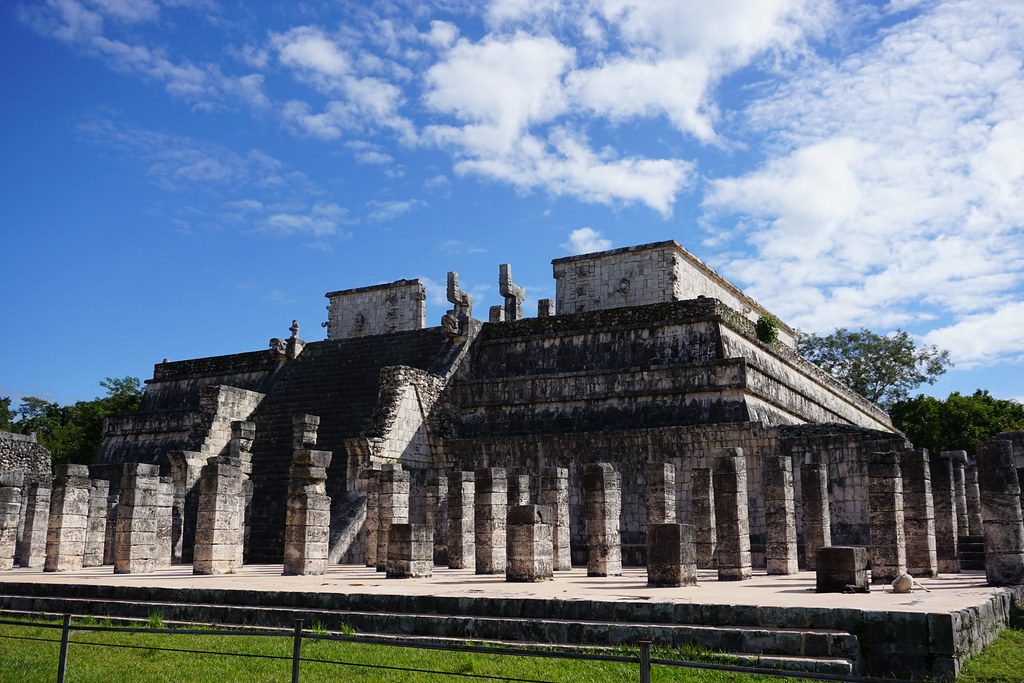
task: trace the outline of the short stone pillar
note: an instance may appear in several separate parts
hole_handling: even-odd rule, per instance
[[[509,509],[515,506],[530,505],[530,475],[509,475],[507,479],[508,498],[507,503]]]
[[[410,472],[404,471],[398,463],[383,464],[379,475],[378,498],[378,509],[376,571],[387,572],[389,535],[392,525],[409,524]]]
[[[787,456],[771,456],[763,459],[762,468],[762,488],[765,507],[766,549],[766,559],[767,573],[771,575],[782,575],[798,573],[797,530],[796,525],[792,460]]]
[[[865,593],[870,592],[867,564],[867,550],[863,547],[828,546],[818,548],[815,561],[816,573],[816,593]]]
[[[805,567],[809,570],[814,570],[819,548],[831,546],[831,531],[830,508],[828,493],[828,477],[827,466],[823,464],[809,463],[801,465],[801,501]]]
[[[493,323],[505,322],[505,311],[503,306],[499,305],[493,305],[489,307],[488,316],[488,322]]]
[[[553,575],[553,555],[551,511],[547,506],[527,504],[510,507],[507,520],[506,559],[506,582],[535,582],[551,579]]]
[[[156,531],[157,524],[155,512],[156,497],[159,480],[159,469],[157,465],[138,463],[126,463],[121,477],[115,537],[115,550],[114,573],[151,573],[155,567]]]
[[[870,533],[872,556],[871,578],[873,583],[888,583],[907,571],[903,489],[898,453],[894,452],[870,453],[868,465]]]
[[[448,478],[443,475],[432,475],[427,481],[426,504],[426,522],[433,530],[433,541],[434,545],[433,560],[436,565],[448,565],[447,550],[448,518]]]
[[[210,454],[194,451],[168,451],[174,491],[172,562],[187,563],[193,562],[193,555],[200,494],[200,480],[202,469],[207,463]]]
[[[90,495],[86,537],[83,558],[83,567],[103,566],[104,562],[104,552],[107,528],[108,498],[110,487],[110,481],[103,479],[90,479]]]
[[[647,462],[644,469],[645,481],[646,522],[648,526],[655,524],[670,524],[676,522],[676,467],[670,463],[657,463]]]
[[[741,448],[719,448],[714,451],[713,470],[718,556],[718,580],[745,580],[750,578],[752,573],[748,510],[746,461]]]
[[[55,466],[53,485],[51,492],[44,571],[76,571],[82,569],[88,515],[90,479],[88,467],[84,465],[70,464]]]
[[[915,577],[936,577],[938,569],[935,532],[934,503],[931,482],[929,453],[927,449],[918,448],[900,451],[899,465],[902,478],[907,567],[907,572]]]
[[[932,498],[934,503],[937,570],[942,573],[959,573],[957,516],[956,495],[952,451],[930,456]]]
[[[572,569],[570,541],[569,490],[569,474],[567,468],[549,467],[542,469],[541,474],[539,498],[541,505],[547,507],[551,510],[553,571],[567,571]]]
[[[448,566],[453,569],[475,567],[475,472],[455,471],[448,474],[448,529],[447,542]]]
[[[588,549],[588,576],[601,577],[622,575],[620,522],[621,508],[621,482],[619,473],[608,463],[591,463],[583,466],[583,478]]]
[[[45,562],[51,491],[51,487],[48,482],[29,484],[27,488],[26,503],[23,528],[18,548],[18,557],[20,566],[33,568],[42,567]]]
[[[222,574],[241,568],[244,549],[242,519],[243,488],[242,484],[241,461],[229,456],[210,457],[208,464],[202,468],[199,484],[200,489],[193,561],[193,574]]]
[[[377,534],[379,519],[379,470],[366,470],[364,474],[366,479],[366,510],[365,533],[365,566],[376,568],[377,541]]]
[[[692,468],[691,473],[691,494],[693,526],[695,530],[695,547],[697,567],[703,569],[713,569],[717,567],[717,526],[715,516],[715,501],[712,472],[710,468]]]
[[[694,526],[689,524],[669,523],[648,524],[647,531],[647,565],[648,585],[654,587],[675,587],[697,585],[697,575],[696,552],[694,541]]]
[[[952,475],[954,486],[954,499],[957,522],[957,536],[970,536],[967,508],[966,485],[966,474],[967,456],[966,451],[959,450],[944,452],[949,454],[951,459]]]
[[[965,472],[965,495],[967,503],[967,512],[969,535],[974,536],[982,536],[983,528],[977,467],[975,459],[969,457]]]
[[[1011,442],[1007,439],[978,443],[976,450],[977,467],[983,525],[986,577],[990,585],[1024,585],[1024,524],[1021,507],[1021,490]]]
[[[555,315],[555,302],[551,299],[538,299],[538,318],[550,317]]]
[[[156,568],[165,568],[172,565],[173,557],[174,529],[174,486],[172,477],[167,476],[159,478],[155,497],[154,510],[156,521],[156,532],[154,562]]]
[[[492,467],[476,469],[475,474],[475,574],[499,574],[505,572],[506,564],[507,480],[505,468]]]
[[[432,576],[434,543],[432,527],[422,524],[397,523],[391,525],[387,535],[388,542],[386,578],[424,578]]]
[[[21,514],[22,491],[24,483],[24,477],[23,472],[0,470],[0,570],[8,570],[13,569],[17,548],[18,530]]]
[[[325,483],[332,456],[330,451],[302,449],[293,451],[293,458],[289,473],[289,482],[286,517],[283,575],[323,575],[327,568],[331,510],[331,499],[326,493]]]

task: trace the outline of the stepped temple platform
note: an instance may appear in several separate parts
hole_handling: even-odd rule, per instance
[[[918,588],[911,594],[894,594],[888,586],[875,585],[869,594],[816,594],[813,571],[774,577],[757,570],[748,582],[720,582],[714,570],[699,570],[697,587],[648,588],[645,568],[624,568],[622,577],[588,578],[585,567],[557,573],[554,581],[509,584],[502,575],[475,575],[472,570],[435,568],[432,578],[390,580],[369,567],[336,564],[320,576],[281,576],[281,565],[245,565],[233,574],[194,575],[189,566],[175,566],[144,574],[113,574],[109,566],[57,573],[18,568],[0,575],[0,609],[144,618],[156,611],[166,620],[289,627],[297,617],[335,631],[347,625],[362,633],[586,645],[610,645],[647,640],[667,645],[690,643],[814,671],[869,675],[954,677],[965,659],[991,641],[1008,619],[1011,605],[1021,601],[1022,587],[992,588],[981,571],[919,580],[930,592]]]

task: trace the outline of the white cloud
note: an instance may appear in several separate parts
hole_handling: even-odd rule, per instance
[[[458,27],[447,21],[434,20],[430,22],[430,31],[424,35],[424,39],[429,43],[437,47],[445,48],[450,46],[455,40],[458,35],[459,31]]]
[[[569,236],[569,242],[559,245],[564,249],[575,255],[603,251],[610,249],[612,245],[611,240],[604,238],[601,233],[588,227],[584,227],[572,231]]]
[[[414,199],[409,200],[370,200],[366,205],[372,209],[367,216],[367,220],[374,222],[386,222],[394,219],[417,208],[427,206],[425,201]]]
[[[155,19],[159,13],[159,5],[151,0],[89,0],[89,3],[105,15],[129,22],[136,22],[147,21]]]
[[[933,330],[925,336],[924,341],[950,351],[953,361],[963,369],[991,364],[996,361],[1024,362],[1024,302],[1018,301],[1001,306],[992,311],[967,316],[953,325]]]
[[[331,202],[317,202],[307,210],[299,212],[279,212],[271,214],[258,223],[258,230],[279,236],[302,235],[310,236],[318,240],[328,237],[346,236],[341,227],[350,222],[348,209]]]

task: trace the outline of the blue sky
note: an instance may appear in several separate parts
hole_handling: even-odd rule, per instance
[[[417,276],[429,281],[428,322],[436,325],[446,308],[441,287],[450,269],[476,297],[476,318],[497,302],[498,264],[509,263],[534,312],[536,299],[554,296],[550,260],[568,254],[674,238],[789,323],[810,332],[861,325],[882,332],[900,328],[951,351],[957,366],[926,392],[936,395],[985,388],[1002,398],[1024,398],[1024,4],[1017,0],[852,2],[823,0],[649,0],[547,0],[243,3],[215,0],[51,0],[4,3],[0,13],[0,123],[4,132],[0,171],[4,234],[0,271],[5,291],[2,326],[8,349],[0,358],[0,396],[34,395],[63,402],[94,397],[104,376],[151,376],[152,363],[260,349],[298,318],[305,340],[324,339],[325,292]]]

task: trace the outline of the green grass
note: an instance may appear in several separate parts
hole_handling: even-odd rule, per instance
[[[993,643],[966,662],[958,679],[958,683],[1014,683],[1024,682],[1024,611],[1017,608],[1011,616],[1011,625],[1002,631]]]
[[[94,619],[73,620],[67,675],[68,683],[107,682],[253,681],[290,681],[292,641],[289,635],[274,637],[215,636],[191,635],[185,630],[178,634],[112,633],[75,630],[76,626],[99,625]],[[320,659],[359,664],[571,683],[638,680],[637,664],[476,654],[303,639],[302,656],[307,659]],[[0,680],[24,683],[55,681],[60,630],[27,625],[0,625]],[[302,680],[338,680],[386,683],[460,680],[451,676],[302,661]],[[653,667],[652,681],[744,682],[784,682],[783,678],[659,667]],[[655,658],[710,659],[711,655],[696,648],[658,649],[652,653]],[[273,659],[166,651],[159,648],[278,656],[289,659]],[[150,624],[164,623],[157,613],[139,627],[160,628]],[[57,642],[12,639],[7,636],[49,639]],[[90,645],[85,643],[132,646],[128,649]],[[41,616],[22,621],[43,622]],[[624,649],[615,654],[637,654]],[[45,620],[59,626],[60,620]]]

